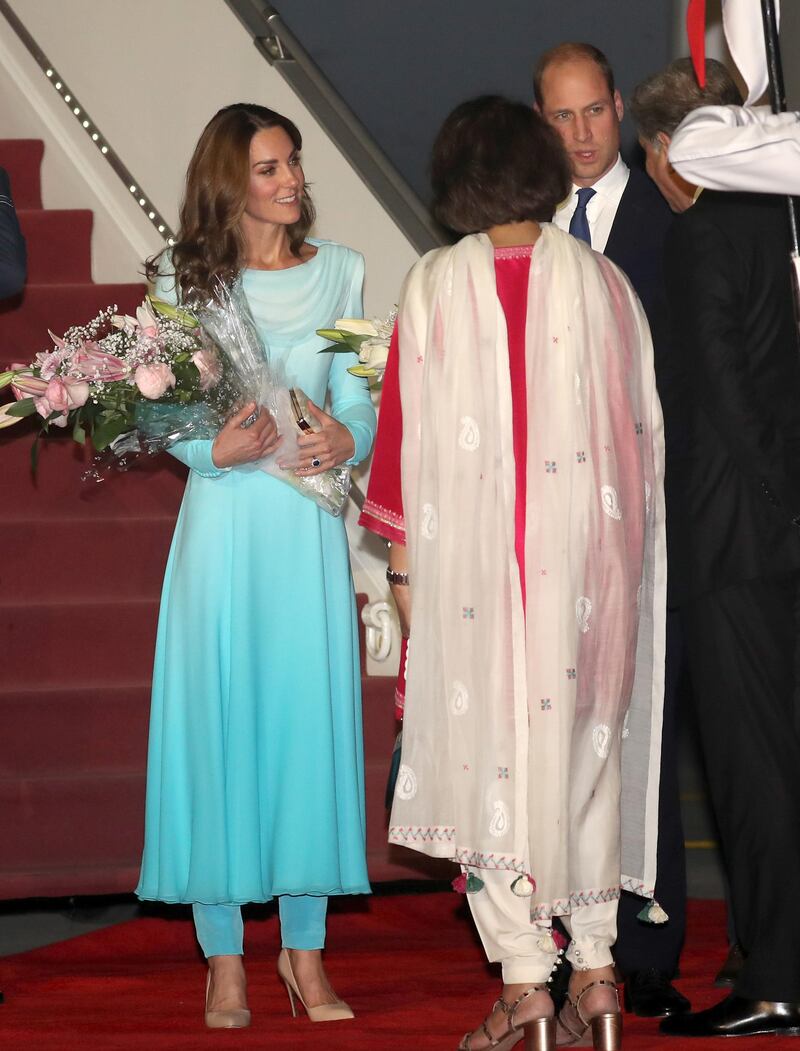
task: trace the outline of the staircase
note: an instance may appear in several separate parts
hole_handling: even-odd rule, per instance
[[[167,455],[125,474],[111,473],[99,484],[80,480],[92,457],[63,434],[43,442],[36,479],[30,473],[31,426],[27,420],[0,433],[0,643],[4,662],[0,685],[0,898],[130,892],[136,884],[143,829],[144,782],[150,679],[161,581],[186,471]],[[29,253],[29,284],[21,296],[0,305],[0,368],[48,346],[47,328],[60,333],[112,303],[131,314],[144,295],[144,285],[99,285],[91,282],[91,212],[43,210],[39,187],[40,141],[0,141],[0,164],[8,170]],[[372,880],[406,878],[436,872],[420,856],[386,845],[383,793],[394,733],[392,679],[363,678],[368,812],[368,856]]]

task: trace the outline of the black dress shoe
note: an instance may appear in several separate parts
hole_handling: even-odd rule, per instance
[[[737,941],[730,947],[728,955],[722,967],[716,975],[714,983],[716,987],[728,987],[734,984],[744,962],[745,957],[742,949]]]
[[[690,1010],[690,1002],[672,985],[669,976],[653,967],[628,974],[625,979],[624,1002],[627,1011],[641,1017],[661,1017],[685,1013]]]
[[[710,1009],[680,1016],[673,1016],[662,1021],[659,1028],[663,1034],[687,1037],[704,1037],[723,1036],[730,1037],[780,1034],[800,1036],[800,1002],[778,1002],[748,999],[732,994]]]

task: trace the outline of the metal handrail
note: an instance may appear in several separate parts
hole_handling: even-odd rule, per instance
[[[251,35],[256,48],[284,78],[308,108],[416,250],[421,254],[449,242],[448,237],[366,128],[317,65],[272,5],[261,0],[226,0],[228,5]]]
[[[172,243],[174,234],[166,220],[112,147],[57,70],[6,0],[0,0],[0,12],[26,49],[70,110],[89,138],[115,173],[126,186],[128,191],[157,231],[168,244]]]

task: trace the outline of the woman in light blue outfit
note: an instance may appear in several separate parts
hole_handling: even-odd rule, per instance
[[[273,419],[263,411],[253,426],[243,426],[256,406],[248,405],[233,417],[214,440],[181,441],[170,451],[191,469],[166,569],[155,658],[148,769],[145,844],[138,894],[143,899],[192,903],[198,939],[209,963],[205,1022],[214,1028],[248,1025],[240,904],[279,898],[282,944],[279,975],[314,1020],[353,1017],[329,986],[321,961],[328,896],[369,892],[365,860],[365,819],[358,638],[347,539],[342,519],[331,517],[293,487],[261,471],[236,468],[281,447]],[[286,468],[308,477],[340,463],[355,464],[369,454],[376,418],[366,384],[346,371],[353,360],[319,351],[327,344],[314,333],[343,316],[361,316],[363,258],[340,244],[306,239],[313,217],[299,160],[300,136],[292,122],[262,107],[238,104],[218,112],[202,134],[189,167],[180,230],[167,267],[156,259],[149,264],[160,297],[173,300],[212,291],[215,278],[229,280],[241,272],[247,300],[272,360],[283,364],[289,382],[309,396],[315,433],[299,437],[300,459]],[[329,394],[330,415],[321,410]]]

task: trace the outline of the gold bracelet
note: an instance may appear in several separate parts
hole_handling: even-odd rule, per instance
[[[409,577],[408,573],[401,573],[394,571],[387,567],[386,572],[386,578],[389,583],[394,585],[407,586],[409,585]]]

